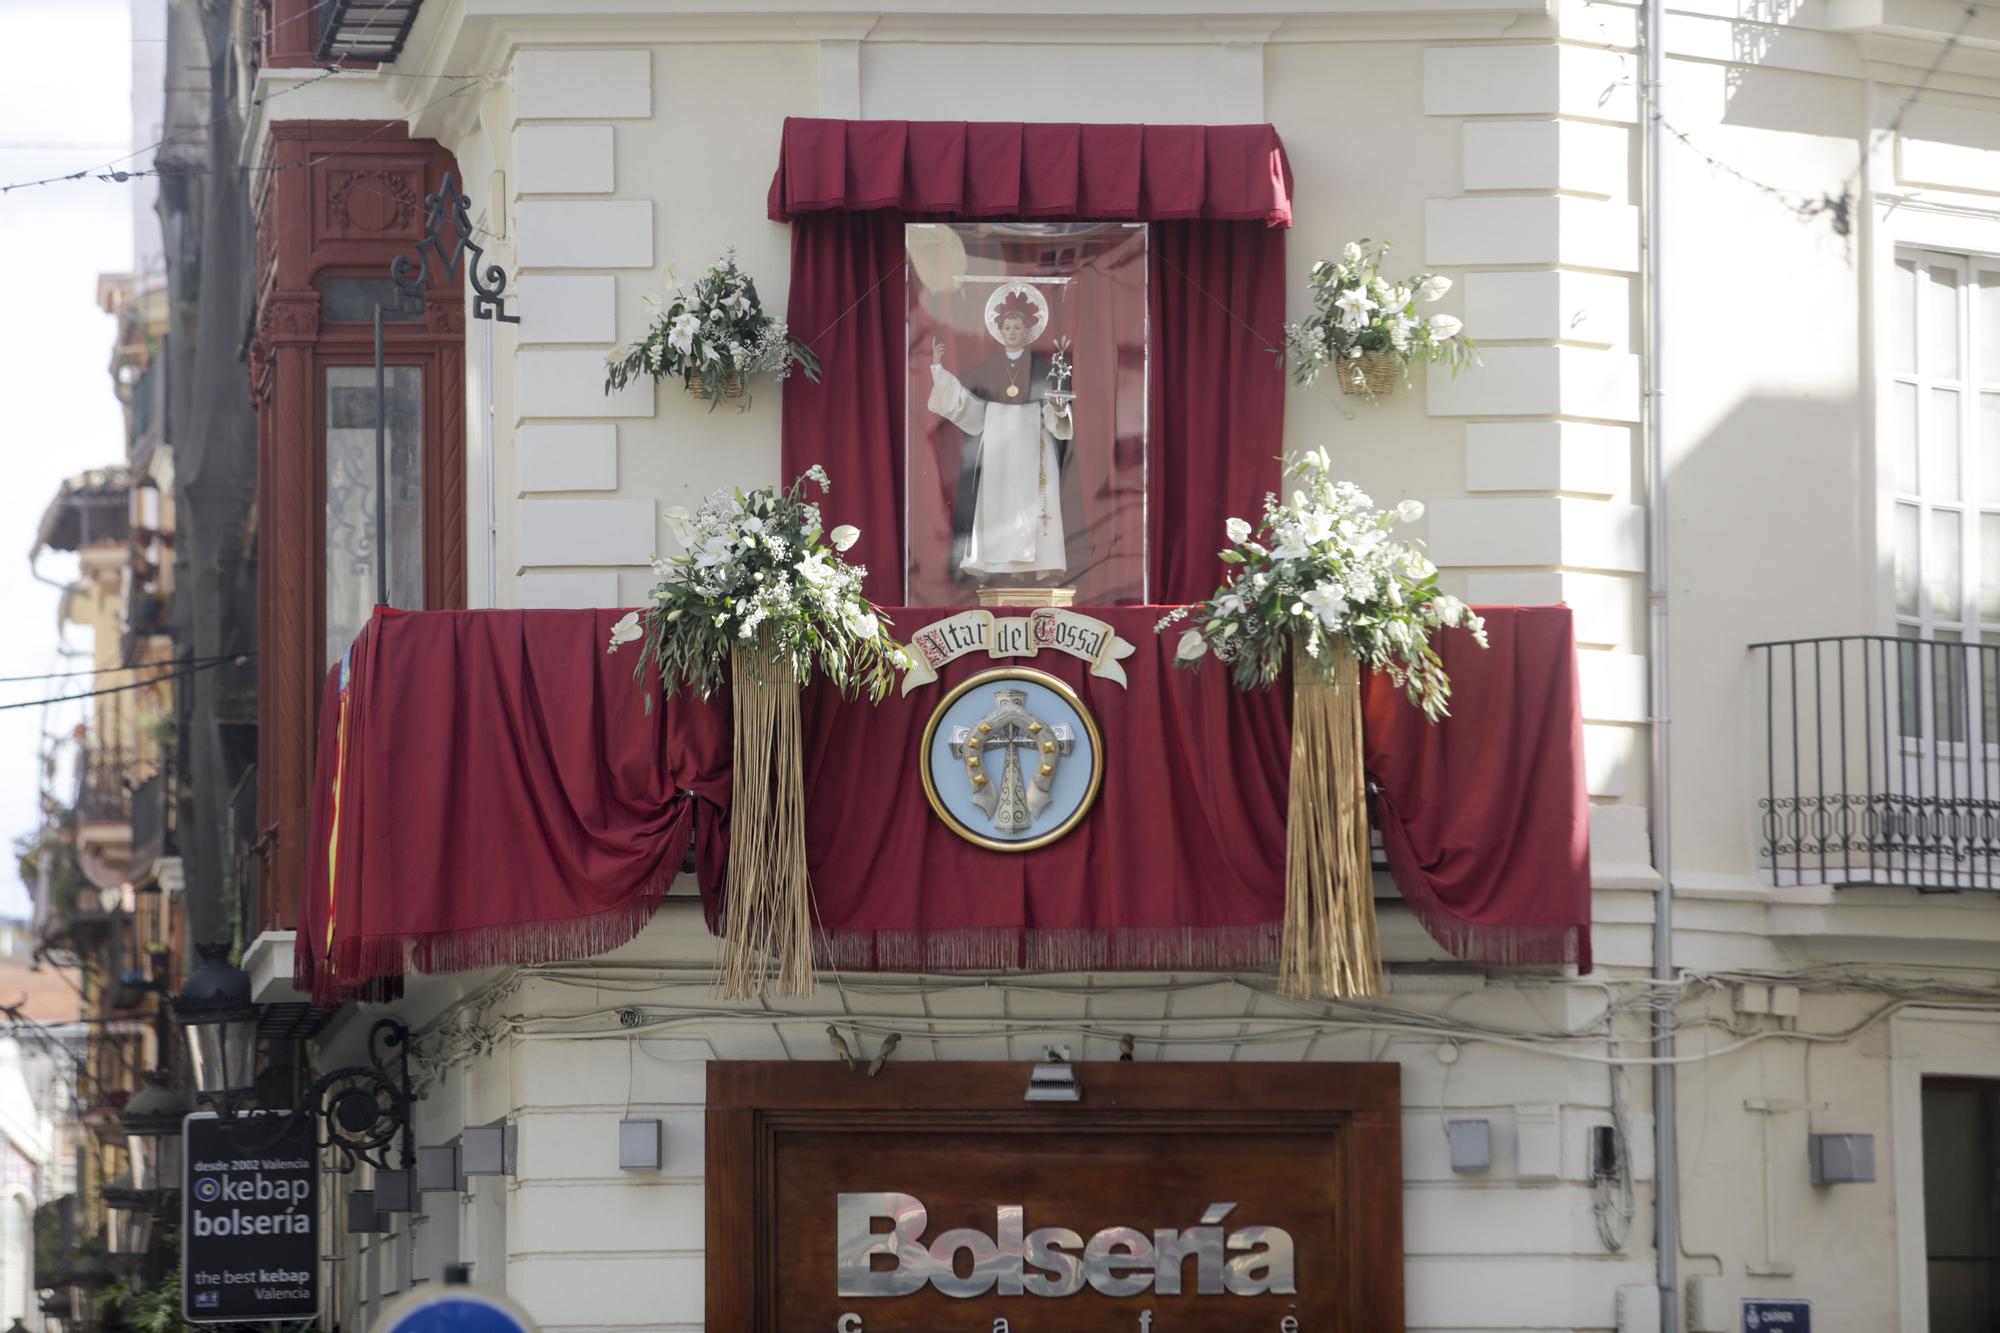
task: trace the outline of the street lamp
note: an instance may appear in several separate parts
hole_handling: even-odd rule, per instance
[[[195,1093],[206,1103],[250,1092],[254,1085],[259,1012],[251,997],[250,975],[229,962],[227,944],[205,944],[196,946],[202,962],[172,1001],[173,1013],[185,1032]]]
[[[230,1133],[233,1147],[246,1153],[266,1152],[289,1140],[300,1120],[312,1118],[316,1143],[341,1155],[343,1172],[364,1159],[382,1171],[414,1169],[414,1153],[410,1130],[409,1028],[394,1018],[379,1019],[368,1032],[369,1064],[343,1067],[324,1073],[300,1094],[296,1108],[263,1115],[246,1114],[254,1082],[261,1009],[253,1002],[249,975],[229,962],[227,945],[198,945],[202,962],[172,1001],[174,1012],[186,1034],[196,1100],[213,1108]],[[400,1137],[401,1153],[392,1161],[390,1149]]]
[[[165,1071],[147,1071],[142,1075],[145,1086],[127,1102],[120,1116],[130,1154],[130,1167],[134,1190],[159,1197],[177,1188],[180,1180],[182,1122],[189,1109],[185,1095],[171,1088]]]
[[[132,1176],[122,1175],[103,1190],[106,1204],[106,1224],[105,1239],[108,1253],[113,1259],[127,1261],[145,1256],[149,1251],[153,1218],[141,1192],[135,1188]]]

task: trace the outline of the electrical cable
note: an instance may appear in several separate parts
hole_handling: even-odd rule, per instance
[[[237,655],[183,670],[164,673],[144,680],[97,690],[13,703],[0,704],[0,711],[46,706],[122,693],[189,676],[220,666],[235,664],[240,665],[249,662],[249,655]]]
[[[59,672],[49,672],[36,675],[0,676],[0,684],[29,682],[109,674],[118,672],[148,670],[165,667],[207,664],[257,655],[252,651],[241,654],[218,654],[199,657],[178,658],[120,666],[102,667]]]

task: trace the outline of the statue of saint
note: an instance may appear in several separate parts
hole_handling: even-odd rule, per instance
[[[1029,350],[1049,325],[1048,302],[1032,282],[1014,282],[998,287],[986,303],[985,323],[998,348],[961,377],[944,367],[944,344],[933,339],[932,386],[926,406],[964,432],[958,499],[953,515],[955,568],[976,579],[1010,578],[1022,582],[1061,582],[1067,570],[1061,479],[1074,432],[1066,365],[1057,367],[1057,383],[1050,383],[1051,358]]]

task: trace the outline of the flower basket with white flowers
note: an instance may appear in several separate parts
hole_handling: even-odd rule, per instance
[[[734,726],[731,850],[725,888],[721,987],[730,996],[760,995],[774,978],[778,993],[807,994],[812,986],[812,917],[805,853],[799,687],[817,674],[844,692],[883,698],[905,656],[878,610],[861,592],[866,570],[843,559],[860,534],[846,524],[823,533],[819,506],[809,499],[808,485],[830,490],[826,472],[815,465],[784,490],[717,491],[692,515],[675,508],[665,514],[685,554],[653,563],[660,580],[645,611],[628,614],[614,626],[608,652],[635,641],[642,644],[634,675],[655,674],[668,697],[685,687],[707,696],[722,686],[724,662],[729,663]]]
[[[1281,984],[1288,994],[1372,995],[1380,993],[1380,957],[1374,918],[1362,764],[1359,668],[1384,672],[1433,723],[1447,714],[1451,686],[1431,639],[1438,631],[1461,627],[1485,646],[1485,624],[1463,602],[1439,589],[1436,569],[1417,547],[1390,535],[1397,524],[1422,516],[1422,505],[1412,500],[1385,512],[1352,483],[1334,481],[1326,450],[1305,453],[1287,472],[1295,486],[1288,501],[1267,495],[1262,521],[1227,520],[1226,579],[1207,601],[1164,616],[1158,629],[1192,619],[1176,647],[1178,661],[1192,667],[1211,654],[1229,665],[1240,688],[1268,688],[1291,666],[1294,698],[1286,873],[1287,904],[1280,967]]]
[[[1302,387],[1312,384],[1323,371],[1333,369],[1343,393],[1375,398],[1407,380],[1410,364],[1419,361],[1447,364],[1455,375],[1462,366],[1479,362],[1476,344],[1463,333],[1461,320],[1447,314],[1419,315],[1418,306],[1440,299],[1452,285],[1448,277],[1423,272],[1394,283],[1381,276],[1381,265],[1391,246],[1364,241],[1347,243],[1339,260],[1319,260],[1309,274],[1315,311],[1307,320],[1287,326],[1285,354],[1291,363],[1295,382]]]
[[[691,291],[672,291],[665,300],[646,298],[658,311],[643,339],[610,355],[606,386],[607,395],[642,376],[680,378],[691,396],[709,399],[712,408],[724,398],[744,398],[746,377],[759,373],[783,380],[795,367],[815,383],[819,377],[819,361],[808,346],[790,337],[786,322],[765,312],[752,279],[739,267],[733,248],[699,277]]]

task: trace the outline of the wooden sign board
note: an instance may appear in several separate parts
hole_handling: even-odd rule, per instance
[[[710,1063],[707,1120],[707,1327],[774,1333],[1250,1333],[1367,1333],[1403,1327],[1399,1070],[1394,1064],[1090,1063],[1076,1066],[1081,1101],[1026,1103],[1027,1063],[891,1063],[873,1080],[830,1063]]]

